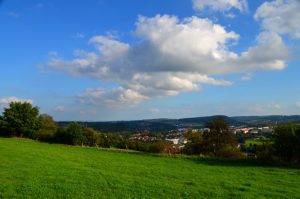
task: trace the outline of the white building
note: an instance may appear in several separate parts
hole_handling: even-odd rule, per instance
[[[187,140],[185,138],[181,137],[180,138],[168,139],[166,139],[166,141],[172,143],[173,144],[177,144],[175,145],[180,144],[182,145],[187,143]]]

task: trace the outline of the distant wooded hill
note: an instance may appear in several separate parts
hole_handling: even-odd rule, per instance
[[[235,120],[248,124],[268,124],[273,123],[271,124],[278,123],[291,123],[291,122],[295,123],[299,123],[300,121],[300,115],[293,115],[289,116],[281,115],[271,115],[269,116],[242,116],[230,117],[234,120]]]
[[[241,116],[231,117],[220,115],[214,115],[216,116],[198,117],[193,118],[171,119],[152,119],[146,120],[124,121],[102,122],[80,122],[83,126],[90,127],[103,132],[124,132],[128,131],[133,132],[143,130],[147,130],[150,132],[165,131],[174,130],[180,128],[193,128],[197,129],[205,127],[207,123],[211,122],[211,120],[219,117],[223,117],[228,124],[232,126],[255,125],[262,125],[279,123],[300,122],[300,115],[286,116],[275,115],[271,116]],[[57,122],[61,125],[66,125],[70,122]]]

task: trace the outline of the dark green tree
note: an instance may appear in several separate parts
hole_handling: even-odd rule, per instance
[[[276,156],[280,157],[280,159],[287,161],[293,161],[300,162],[300,126],[293,124],[284,124],[286,125],[281,125],[275,128],[274,137],[274,142],[273,146],[274,150]]]
[[[70,144],[73,145],[80,145],[84,143],[82,143],[83,141],[83,133],[82,126],[76,122],[72,122],[74,123],[70,123],[67,128],[67,132],[70,137]]]
[[[193,132],[192,129],[188,129],[183,135],[183,137],[187,139],[188,142],[185,145],[184,150],[183,150],[185,154],[198,154],[203,153],[203,136],[201,132]]]
[[[33,107],[30,103],[26,102],[23,103],[19,102],[11,102],[8,108],[4,108],[4,110],[2,118],[2,126],[7,130],[7,134],[10,136],[28,137],[32,137],[37,130],[41,129],[43,125],[43,121],[39,115],[39,108],[37,107]]]
[[[58,127],[58,128],[54,135],[54,142],[58,143],[67,144],[71,144],[71,137],[68,132],[66,127],[62,126]]]
[[[10,134],[7,129],[8,125],[9,124],[5,121],[4,121],[2,116],[0,116],[0,136],[5,136],[5,137],[10,135]]]
[[[211,121],[207,126],[210,130],[208,133],[204,134],[204,151],[208,152],[212,152],[216,157],[218,151],[222,149],[223,148],[228,148],[227,144],[228,145],[232,147],[238,146],[234,134],[230,132],[228,124],[224,121],[223,117],[219,117]]]
[[[233,158],[242,158],[244,157],[241,152],[238,148],[237,146],[237,142],[234,134],[230,132],[228,124],[226,123],[222,117],[220,117],[213,120],[206,126],[211,130],[208,132],[203,134],[203,147],[202,149],[204,153],[209,154],[220,157]]]

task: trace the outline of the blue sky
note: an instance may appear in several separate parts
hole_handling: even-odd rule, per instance
[[[10,101],[29,101],[40,108],[40,112],[52,115],[55,120],[90,120],[97,121],[157,118],[177,118],[223,114],[231,116],[240,115],[300,114],[300,75],[300,0],[249,1],[243,0],[163,0],[91,0],[87,1],[31,0],[26,1],[16,0],[2,0],[0,4],[0,66],[1,70],[0,89],[0,106],[5,107]]]

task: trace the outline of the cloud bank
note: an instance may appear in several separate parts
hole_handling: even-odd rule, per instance
[[[156,98],[177,95],[182,92],[199,91],[203,90],[201,84],[208,84],[218,86],[231,86],[233,82],[215,78],[221,75],[243,72],[247,73],[259,70],[280,70],[286,67],[285,61],[289,53],[280,36],[273,32],[263,32],[257,36],[257,45],[249,47],[247,51],[238,54],[230,50],[231,46],[237,44],[240,35],[232,31],[227,31],[225,27],[214,23],[210,20],[194,16],[179,20],[176,16],[164,15],[157,15],[151,18],[139,16],[136,24],[136,28],[133,32],[134,36],[138,38],[138,42],[129,44],[107,36],[93,36],[88,43],[95,46],[96,52],[76,51],[76,58],[72,60],[66,60],[55,58],[51,59],[47,65],[53,68],[62,70],[74,76],[87,76],[95,79],[119,82],[119,86],[109,90],[102,88],[88,88],[85,93],[76,96],[79,102],[98,106],[119,107],[129,107],[139,105],[142,101]]]

